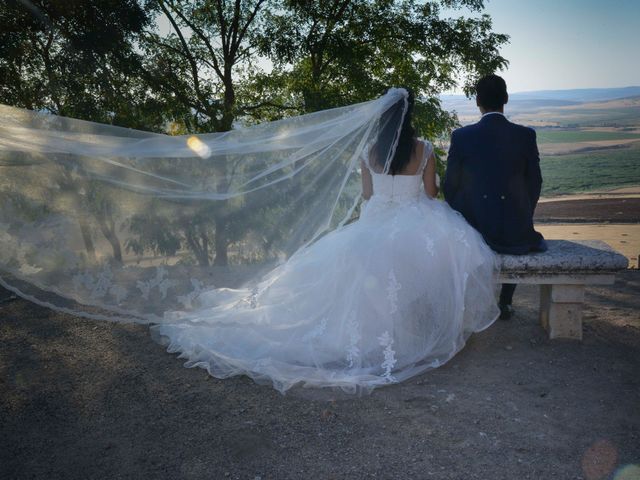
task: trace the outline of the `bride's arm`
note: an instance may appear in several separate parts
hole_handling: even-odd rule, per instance
[[[434,198],[438,195],[439,190],[436,181],[436,160],[433,151],[432,151],[428,159],[427,164],[424,170],[423,175],[423,180],[425,191],[429,197]]]
[[[361,168],[362,190],[362,195],[364,200],[369,200],[373,193],[373,188],[371,174],[369,169],[363,161],[361,161]]]

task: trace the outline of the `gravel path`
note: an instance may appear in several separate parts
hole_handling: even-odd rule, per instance
[[[145,327],[88,321],[52,312],[20,300],[0,304],[0,479],[8,479],[301,479],[428,478],[439,479],[610,479],[615,469],[631,472],[640,461],[640,271],[626,271],[614,287],[588,288],[584,342],[548,341],[536,320],[537,288],[525,285],[516,292],[517,315],[511,322],[499,322],[471,339],[466,348],[447,365],[402,384],[378,390],[368,397],[352,398],[329,391],[298,390],[284,396],[242,377],[223,380],[209,378],[203,370],[182,368],[180,361],[152,341]]]

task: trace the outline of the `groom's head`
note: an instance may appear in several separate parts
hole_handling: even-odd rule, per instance
[[[497,75],[492,74],[483,77],[478,81],[475,88],[476,92],[476,102],[478,106],[483,114],[487,112],[496,111],[503,112],[503,107],[508,101],[507,87],[504,79]]]

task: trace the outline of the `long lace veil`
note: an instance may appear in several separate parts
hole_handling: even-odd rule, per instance
[[[222,133],[184,136],[167,136],[0,106],[0,284],[25,298],[52,308],[98,319],[161,324],[167,313],[198,308],[198,297],[207,290],[250,289],[265,275],[320,237],[351,220],[361,197],[360,160],[374,145],[378,164],[388,171],[407,106],[407,91],[392,88],[381,99]]]

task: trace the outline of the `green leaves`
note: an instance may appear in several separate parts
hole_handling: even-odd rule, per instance
[[[158,0],[40,1],[27,4],[13,0],[0,5],[0,102],[30,108],[42,108],[69,116],[158,131],[198,132],[229,130],[238,122],[252,123],[369,100],[382,94],[388,86],[408,86],[426,103],[415,111],[419,134],[433,138],[448,132],[457,120],[440,109],[435,97],[459,85],[469,95],[478,76],[501,69],[508,63],[498,52],[509,37],[493,32],[489,16],[446,18],[442,12],[460,9],[481,13],[483,0],[444,0],[421,2],[414,0],[337,0],[318,2],[303,0]]]
[[[483,0],[232,0],[36,0],[29,2],[11,0],[0,3],[0,103],[35,109],[45,109],[61,115],[170,134],[224,132],[243,124],[256,123],[366,101],[381,96],[390,85],[410,87],[418,98],[413,119],[419,135],[434,141],[448,134],[457,124],[457,118],[442,109],[437,95],[460,85],[469,95],[477,77],[503,68],[508,62],[498,53],[509,37],[494,32],[489,16],[447,18],[443,9],[466,9],[473,13],[482,12]],[[229,203],[224,217],[209,209],[178,216],[172,211],[132,216],[124,222],[134,236],[125,242],[125,248],[141,256],[144,251],[167,256],[188,248],[200,265],[226,264],[228,247],[241,251],[252,232],[249,226],[258,224],[270,233],[262,241],[262,249],[241,253],[249,258],[267,256],[280,232],[274,209],[265,203],[254,210],[256,218],[238,213]],[[115,258],[121,257],[115,206],[102,198],[96,186],[90,210],[106,240],[110,241]],[[93,256],[92,231],[81,224],[88,256]],[[230,171],[238,166],[224,164]]]
[[[297,107],[300,112],[308,112],[365,101],[380,96],[388,86],[407,86],[425,103],[416,110],[416,124],[421,135],[433,138],[449,132],[456,123],[456,119],[440,109],[436,96],[461,84],[468,94],[479,76],[506,66],[506,60],[499,55],[499,47],[509,40],[507,36],[492,33],[490,17],[468,18],[445,18],[441,16],[442,7],[481,10],[482,1],[436,1],[423,3],[411,0],[395,1],[338,0],[331,2],[309,2],[298,0],[283,2],[283,8],[270,14],[257,43],[261,54],[268,56],[275,67],[269,79],[262,79],[262,84],[269,82],[291,92],[289,97],[298,101]]]
[[[0,102],[32,109],[45,109],[64,115],[110,123],[130,92],[130,77],[135,74],[139,61],[133,45],[134,36],[150,21],[145,9],[135,1],[110,0],[65,2],[57,0],[41,1],[30,2],[7,1],[0,4],[0,98]]]

